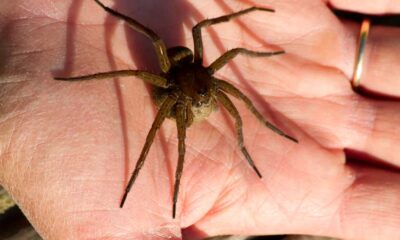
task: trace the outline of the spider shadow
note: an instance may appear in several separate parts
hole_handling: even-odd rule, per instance
[[[52,73],[53,76],[67,76],[72,73],[74,69],[75,49],[74,41],[76,37],[76,35],[77,27],[73,24],[69,24],[66,28],[66,52],[65,56],[64,67],[61,69],[53,70]],[[67,18],[66,22],[69,23],[75,23],[77,20],[79,16],[80,10],[82,6],[84,0],[75,0],[73,1],[72,1],[71,5],[68,10]]]
[[[7,46],[11,44],[11,36],[10,38],[12,31],[12,24],[8,23],[1,29],[0,34],[0,46],[3,46],[1,47],[0,48],[0,74],[5,72],[7,64],[7,60],[8,60],[11,54],[11,48]]]

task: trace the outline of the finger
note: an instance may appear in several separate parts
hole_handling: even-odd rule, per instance
[[[351,165],[352,170],[355,172],[356,178],[352,185],[345,191],[340,208],[344,234],[348,236],[360,236],[356,239],[395,239],[400,237],[400,233],[395,229],[399,229],[400,223],[400,176],[399,172],[391,172],[367,167],[360,165]],[[356,226],[362,226],[362,229]]]
[[[363,70],[360,81],[362,87],[371,90],[375,92],[393,96],[400,97],[400,80],[399,82],[400,70],[399,66],[400,64],[400,46],[399,42],[400,36],[400,28],[390,27],[374,26],[372,21],[371,30],[367,42],[364,60]]]
[[[400,109],[400,103],[394,102],[382,102],[364,99],[357,96],[350,97],[328,96],[317,100],[304,98],[297,100],[296,103],[286,100],[274,101],[273,105],[281,111],[290,113],[286,115],[297,124],[303,130],[326,147],[343,149],[344,148],[356,150],[370,155],[392,164],[396,166],[400,166],[400,152],[394,151],[400,143],[398,123],[400,122],[400,112],[395,109]]]
[[[400,13],[400,1],[398,0],[378,0],[374,1],[354,0],[330,0],[329,3],[335,8],[344,10],[353,11],[364,13],[378,14],[393,13]]]
[[[335,88],[340,83],[331,80],[332,84],[326,78],[319,78],[297,84],[300,93],[315,91],[314,95],[296,98],[266,98],[269,103],[278,111],[282,112],[303,130],[324,146],[330,148],[348,148],[363,152],[400,167],[400,153],[397,151],[392,151],[400,144],[398,123],[400,122],[400,112],[396,110],[400,108],[400,103],[396,102],[369,100],[351,93],[347,94],[350,88],[347,81],[344,76],[342,81],[342,86]],[[339,93],[340,89],[344,89],[347,85],[347,89]],[[313,90],[308,90],[314,88],[308,86],[318,86]],[[311,82],[314,85],[306,85]]]

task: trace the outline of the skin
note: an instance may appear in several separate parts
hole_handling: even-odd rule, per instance
[[[327,6],[327,1],[245,1],[231,2],[136,1],[134,6],[120,0],[114,7],[144,23],[161,35],[167,46],[184,45],[192,47],[190,31],[185,31],[204,18],[223,15],[253,5],[275,8],[277,13],[255,13],[235,21],[210,28],[203,33],[206,66],[227,49],[240,46],[263,51],[285,49],[288,54],[271,58],[260,59],[239,57],[216,74],[219,78],[228,80],[246,93],[266,117],[299,139],[300,144],[293,143],[262,127],[240,102],[234,101],[243,117],[245,142],[264,178],[260,180],[249,166],[238,149],[232,120],[226,111],[218,111],[202,122],[194,124],[186,134],[186,156],[176,220],[171,219],[171,206],[174,172],[177,160],[176,123],[170,120],[165,121],[150,151],[147,160],[123,209],[118,207],[127,181],[139,154],[156,112],[147,84],[135,78],[73,83],[52,81],[55,74],[78,75],[118,69],[158,69],[156,56],[149,42],[110,17],[91,1],[26,0],[22,1],[1,1],[0,6],[0,68],[1,94],[0,183],[9,191],[41,235],[46,239],[194,239],[219,234],[266,234],[299,233],[331,236],[349,239],[399,239],[400,217],[400,152],[395,150],[400,143],[398,126],[400,116],[398,100],[385,101],[353,93],[349,83],[353,70],[359,24],[337,20]],[[362,81],[363,85],[383,95],[400,96],[397,67],[400,62],[399,29],[373,26],[368,44],[366,66]],[[350,6],[352,10],[371,13],[399,12],[400,1],[374,1],[375,5],[336,0],[329,3],[334,7]],[[345,161],[345,149],[351,149],[357,161]],[[177,9],[172,13],[166,9]]]

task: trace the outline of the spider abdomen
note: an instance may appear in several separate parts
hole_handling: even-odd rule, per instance
[[[199,122],[207,118],[210,114],[216,110],[217,110],[217,104],[215,99],[213,98],[211,98],[209,102],[209,103],[201,105],[200,107],[192,106],[193,107],[189,110],[193,112],[193,122]]]

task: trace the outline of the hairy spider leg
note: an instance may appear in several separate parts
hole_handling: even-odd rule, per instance
[[[157,55],[160,66],[161,69],[163,73],[167,73],[169,70],[171,66],[167,53],[167,49],[164,42],[163,41],[155,32],[143,25],[137,21],[114,10],[106,6],[101,2],[98,0],[94,0],[95,2],[107,12],[112,15],[118,18],[123,20],[133,29],[143,34],[151,40],[152,42]]]
[[[217,91],[217,98],[220,103],[224,106],[235,120],[235,124],[238,138],[239,142],[239,147],[250,165],[254,170],[259,177],[262,178],[262,176],[251,157],[246,148],[244,145],[244,140],[243,136],[242,125],[243,125],[241,117],[237,109],[232,102],[228,97],[228,96],[221,91]]]
[[[202,27],[206,27],[212,25],[230,21],[230,20],[246,14],[257,10],[261,11],[274,12],[274,10],[272,9],[257,7],[251,7],[235,13],[234,13],[222,16],[216,18],[208,19],[202,21],[196,24],[192,29],[192,33],[194,41],[194,61],[198,63],[202,63],[203,59],[203,46],[201,29]]]
[[[245,95],[238,89],[231,84],[223,80],[217,79],[215,78],[216,81],[218,81],[217,85],[219,89],[235,97],[244,102],[247,107],[256,117],[258,119],[267,127],[276,133],[294,142],[298,143],[298,140],[288,135],[268,121],[262,116],[254,106],[250,99]]]
[[[207,69],[210,74],[213,74],[224,66],[231,60],[240,54],[251,57],[271,57],[269,56],[284,54],[285,52],[286,51],[265,52],[259,52],[250,50],[243,48],[235,48],[226,52],[214,61]]]
[[[178,140],[178,162],[175,174],[174,194],[173,197],[173,218],[175,218],[176,212],[176,206],[178,198],[180,183],[181,178],[183,170],[184,161],[185,153],[185,147],[186,129],[187,113],[186,104],[183,102],[178,102],[176,105],[176,120]]]
[[[134,171],[133,171],[125,190],[123,197],[120,204],[120,208],[122,208],[125,202],[126,198],[140,171],[144,163],[157,131],[160,127],[164,120],[168,115],[170,111],[177,101],[177,95],[171,94],[163,103],[160,108],[150,130],[147,136],[145,144],[142,150],[139,158],[136,164]]]
[[[93,74],[73,77],[57,77],[53,78],[56,80],[71,81],[95,80],[110,78],[117,77],[136,76],[150,84],[163,88],[168,88],[168,80],[158,75],[150,73],[145,71],[137,70],[120,70],[118,71],[105,72]]]

